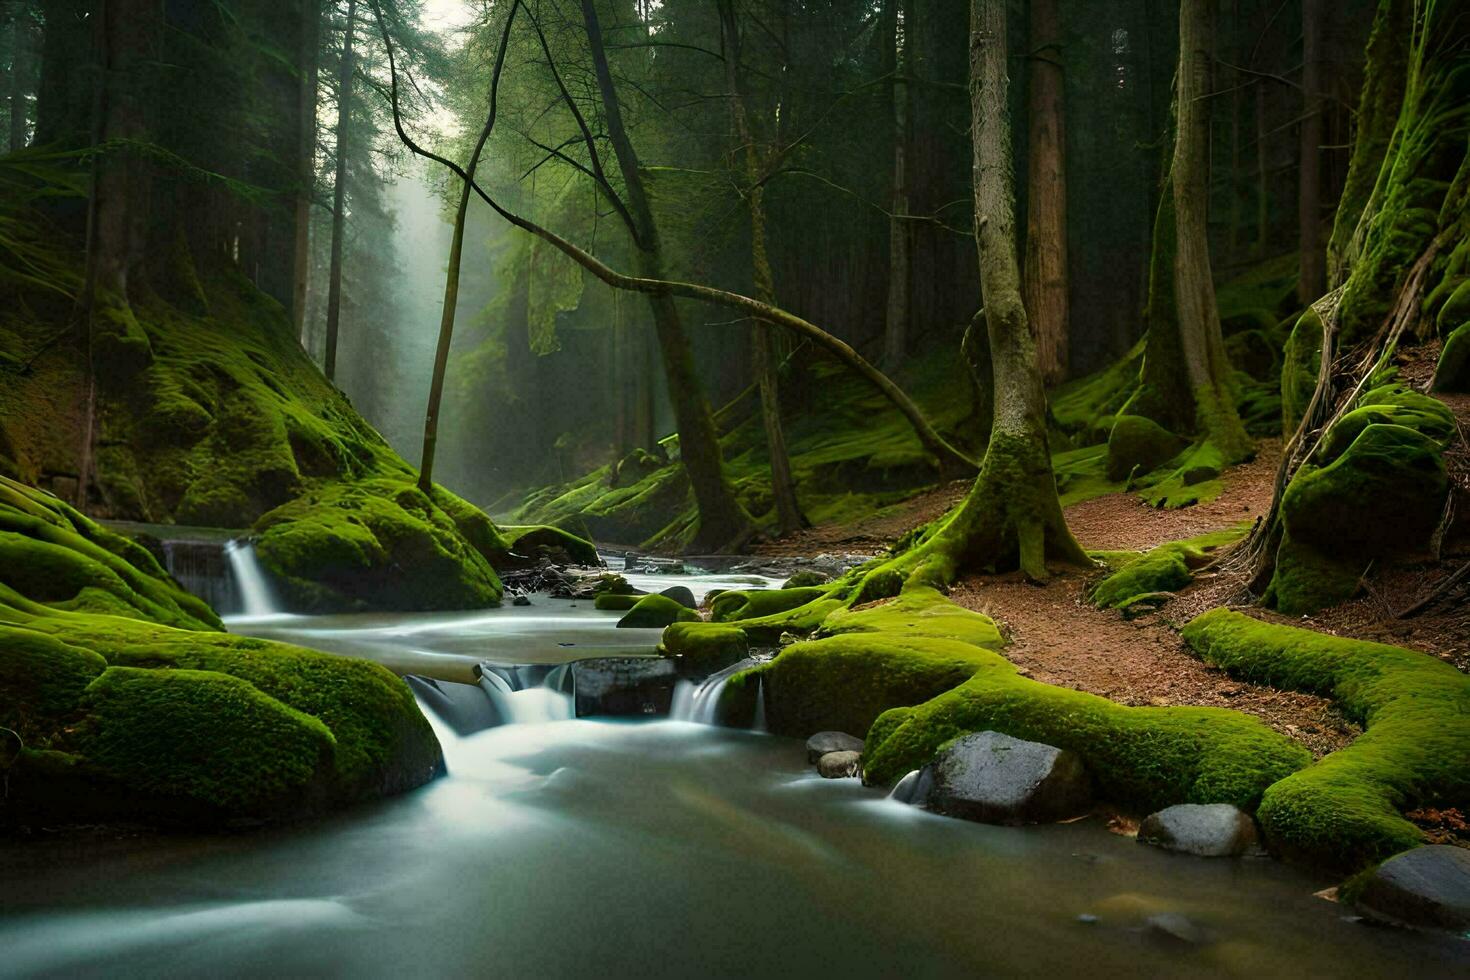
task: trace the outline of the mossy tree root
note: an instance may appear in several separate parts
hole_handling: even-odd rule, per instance
[[[1423,842],[1423,833],[1401,813],[1423,805],[1458,807],[1470,806],[1470,677],[1431,657],[1402,648],[1320,634],[1313,631],[1263,622],[1234,611],[1218,608],[1195,618],[1184,630],[1185,639],[1207,661],[1254,682],[1333,697],[1344,712],[1367,726],[1366,732],[1347,747],[1269,787],[1257,813],[1270,841],[1286,854],[1346,870],[1357,869]]]

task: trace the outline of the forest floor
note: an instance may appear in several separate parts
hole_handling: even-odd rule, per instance
[[[1160,610],[1132,619],[1086,602],[1085,593],[1099,572],[1061,569],[1044,585],[1031,584],[1018,575],[966,575],[954,587],[950,597],[962,606],[986,613],[999,623],[1010,642],[1004,653],[1027,675],[1039,681],[1097,694],[1127,705],[1183,705],[1229,707],[1255,716],[1320,756],[1346,745],[1362,730],[1325,698],[1238,681],[1197,659],[1177,631],[1194,616],[1214,606],[1252,603],[1243,575],[1232,571],[1205,571]],[[1448,548],[1445,556],[1368,573],[1361,596],[1310,618],[1294,619],[1254,608],[1255,614],[1330,633],[1396,644],[1439,657],[1464,670],[1470,667],[1470,603],[1447,595],[1410,619],[1400,615],[1434,590],[1467,560]],[[1281,448],[1279,439],[1261,442],[1256,458],[1225,473],[1223,493],[1209,503],[1173,510],[1154,509],[1132,493],[1116,493],[1073,504],[1064,511],[1069,526],[1085,548],[1097,550],[1140,550],[1263,518],[1269,509]],[[967,480],[936,488],[861,523],[813,528],[758,549],[765,554],[878,553],[915,526],[939,516],[965,495]],[[1464,440],[1447,455],[1458,502],[1470,499],[1470,455]],[[1470,397],[1445,397],[1460,420],[1463,434],[1470,430]],[[1403,373],[1413,383],[1413,365]]]

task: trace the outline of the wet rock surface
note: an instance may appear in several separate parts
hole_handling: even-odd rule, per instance
[[[818,772],[824,778],[844,778],[856,776],[859,772],[860,752],[847,750],[831,752],[822,755],[817,763]]]
[[[571,666],[576,716],[607,715],[615,716],[668,714],[678,673],[672,659],[649,657],[644,658],[626,657],[622,658],[600,658],[576,661]]]
[[[949,744],[926,769],[931,770],[932,786],[923,803],[934,812],[988,823],[1017,824],[1052,822],[1085,813],[1093,803],[1089,778],[1078,756],[1068,751],[991,731],[964,736]]]
[[[1252,817],[1230,804],[1180,804],[1151,814],[1140,825],[1137,838],[1139,842],[1200,857],[1218,857],[1239,856],[1260,852],[1257,829]]]
[[[1393,924],[1463,933],[1470,932],[1470,850],[1449,845],[1426,845],[1393,856],[1372,871],[1354,899],[1356,908],[1372,919]]]
[[[823,756],[830,753],[842,751],[863,752],[864,740],[843,732],[825,731],[813,735],[806,741],[807,758],[809,763],[815,763]]]

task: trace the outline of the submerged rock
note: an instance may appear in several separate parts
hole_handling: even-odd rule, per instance
[[[988,823],[1011,824],[1050,822],[1084,813],[1092,804],[1091,782],[1079,758],[1074,753],[1041,743],[1025,741],[998,732],[987,731],[958,738],[941,751],[931,765],[933,784],[926,801],[927,808],[939,813]]]
[[[1151,934],[1173,941],[1190,945],[1203,945],[1211,941],[1211,936],[1207,931],[1185,915],[1175,912],[1163,912],[1149,915],[1145,921],[1147,929]]]
[[[843,732],[833,731],[824,731],[812,735],[806,742],[808,763],[815,763],[828,753],[847,751],[861,753],[864,746],[863,740]]]
[[[1259,849],[1257,830],[1253,818],[1231,804],[1184,804],[1172,806],[1148,816],[1140,826],[1137,838],[1139,842],[1201,857],[1239,856]]]
[[[614,657],[576,661],[571,666],[576,716],[605,715],[617,716],[667,714],[671,706],[677,674],[676,665],[671,659],[658,657]]]
[[[1356,907],[1371,918],[1394,924],[1459,932],[1470,932],[1470,850],[1449,845],[1425,845],[1393,856],[1369,873],[1357,889],[1353,901]]]
[[[825,753],[820,757],[817,763],[818,772],[824,778],[844,778],[856,776],[859,772],[860,752],[848,750]]]

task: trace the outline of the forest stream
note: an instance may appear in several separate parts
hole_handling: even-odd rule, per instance
[[[906,975],[1338,975],[1398,977],[1410,956],[1419,976],[1450,975],[1463,966],[1462,943],[1366,926],[1314,893],[1334,882],[1270,860],[1202,861],[1160,851],[1107,832],[1097,818],[1021,830],[947,819],[890,800],[855,780],[824,780],[811,771],[798,740],[683,721],[575,719],[567,696],[547,689],[528,719],[461,737],[429,710],[450,774],[413,793],[316,823],[227,836],[74,836],[4,845],[6,917],[0,921],[0,976],[438,975],[891,976],[899,963]],[[465,614],[236,617],[231,629],[380,660],[451,678],[472,661],[539,665],[649,649],[654,633],[613,628],[619,614],[538,594],[531,605]],[[729,576],[677,576],[699,596]],[[663,587],[664,578],[629,574],[635,588]]]

